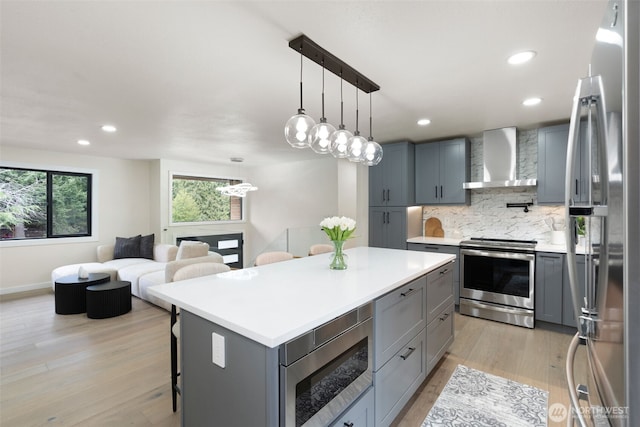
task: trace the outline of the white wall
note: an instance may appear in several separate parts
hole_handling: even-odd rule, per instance
[[[286,228],[303,228],[317,226],[324,217],[339,214],[338,197],[338,177],[337,166],[339,161],[332,157],[318,157],[318,159],[258,167],[254,168],[252,182],[260,189],[250,195],[252,208],[249,217],[251,225],[249,249],[245,248],[247,257],[253,260],[260,252],[272,250],[286,250]]]
[[[97,171],[97,185],[94,184],[94,195],[98,199],[92,214],[97,215],[97,227],[94,239],[71,243],[60,240],[49,240],[45,242],[26,242],[19,246],[12,242],[0,242],[0,293],[18,290],[26,290],[50,283],[50,272],[56,267],[68,264],[96,261],[96,246],[114,242],[116,235],[125,237],[140,234],[148,234],[153,231],[150,226],[150,208],[149,161],[125,160],[37,150],[29,150],[3,146],[1,163],[19,163],[27,167],[63,170],[70,168]]]

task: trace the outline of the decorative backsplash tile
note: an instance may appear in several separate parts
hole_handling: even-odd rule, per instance
[[[502,238],[550,241],[550,228],[544,221],[548,219],[561,227],[564,222],[565,209],[563,205],[552,206],[546,205],[540,207],[537,203],[537,192],[536,187],[487,188],[471,190],[471,202],[469,206],[423,206],[423,218],[438,217],[442,222],[446,237],[452,237],[458,231],[464,238],[475,237]],[[537,129],[532,130],[518,131],[518,178],[537,178]],[[471,181],[482,181],[483,176],[482,165],[482,137],[471,138]],[[507,203],[528,203],[534,203],[525,214],[524,208],[506,208]]]

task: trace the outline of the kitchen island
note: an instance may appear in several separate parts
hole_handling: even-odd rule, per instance
[[[325,254],[156,286],[149,289],[151,294],[181,308],[181,331],[182,425],[224,425],[279,426],[281,416],[281,388],[279,370],[279,350],[284,343],[368,303],[374,302],[374,336],[383,328],[375,323],[377,314],[375,301],[410,283],[425,282],[422,291],[414,295],[422,295],[421,328],[426,336],[428,274],[437,270],[440,277],[449,277],[451,293],[452,285],[449,263],[455,259],[453,255],[377,248],[360,247],[346,250],[349,257],[347,271],[329,270],[329,254]],[[426,346],[424,347],[422,379],[427,376]],[[446,295],[444,303],[453,306],[453,296]]]

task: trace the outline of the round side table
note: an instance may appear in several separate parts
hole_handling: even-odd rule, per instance
[[[59,278],[55,281],[55,312],[58,314],[77,314],[86,312],[86,290],[87,286],[109,282],[111,278],[110,273],[89,273],[87,279],[82,279],[75,275],[70,275]]]
[[[128,281],[112,281],[103,284],[88,286],[86,289],[86,307],[87,317],[94,319],[100,319],[118,316],[130,312],[132,307],[131,300],[131,283]]]

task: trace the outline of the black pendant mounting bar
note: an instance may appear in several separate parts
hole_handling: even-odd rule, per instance
[[[323,48],[303,34],[289,41],[289,46],[293,49],[314,62],[340,77],[340,76],[346,81],[355,86],[366,93],[370,93],[381,89],[378,85]]]

